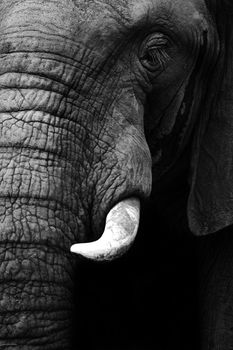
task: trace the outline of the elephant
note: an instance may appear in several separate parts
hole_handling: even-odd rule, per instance
[[[233,348],[233,268],[231,227],[233,223],[232,168],[232,107],[233,79],[232,74],[233,6],[230,0],[0,0],[0,261],[0,349],[63,349],[82,348],[78,341],[82,326],[82,308],[87,328],[98,327],[94,323],[95,317],[77,296],[82,285],[83,274],[93,271],[99,272],[107,266],[114,270],[114,260],[129,262],[137,232],[141,234],[134,246],[154,236],[150,253],[155,260],[157,238],[171,231],[175,241],[182,237],[189,237],[197,249],[198,293],[198,328],[200,332],[199,350],[216,349],[227,350]],[[95,292],[95,287],[87,277],[86,281],[91,285],[90,302]],[[154,220],[160,220],[159,230]]]

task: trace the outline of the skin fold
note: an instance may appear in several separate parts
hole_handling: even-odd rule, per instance
[[[174,237],[184,234],[207,237],[194,239],[201,257],[210,248],[215,235],[220,235],[222,254],[213,249],[200,267],[201,276],[210,276],[207,291],[200,287],[201,343],[199,349],[230,349],[232,310],[222,305],[222,283],[228,283],[229,289],[224,289],[224,299],[230,306],[232,275],[231,268],[222,281],[220,277],[225,261],[231,261],[225,242],[232,241],[218,231],[232,224],[232,120],[232,66],[230,8],[228,3],[199,0],[90,0],[0,0],[0,256],[0,349],[85,349],[80,340],[84,329],[99,329],[92,308],[85,308],[81,301],[95,300],[95,269],[100,274],[100,268],[93,267],[69,251],[73,244],[95,241],[101,237],[108,213],[120,202],[132,198],[142,201],[144,214],[140,231],[145,240],[146,234],[158,237],[171,230]],[[85,282],[90,286],[88,297],[82,295]],[[170,223],[153,225],[155,218]],[[105,342],[96,336],[96,340],[102,350]],[[208,296],[214,283],[214,298]],[[221,331],[217,330],[218,320],[221,320]],[[93,277],[84,279],[84,271]],[[153,256],[154,250],[147,252]]]

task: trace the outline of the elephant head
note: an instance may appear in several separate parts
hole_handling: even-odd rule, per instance
[[[194,234],[201,235],[214,232],[232,223],[231,166],[231,65],[229,47],[232,32],[226,30],[230,21],[221,6],[201,0],[121,0],[117,1],[107,0],[22,0],[0,0],[0,153],[0,209],[0,251],[1,261],[0,346],[3,338],[6,347],[16,346],[42,347],[46,349],[69,348],[69,337],[72,309],[74,272],[78,267],[78,260],[69,250],[95,260],[110,260],[123,254],[132,243],[137,233],[141,201],[149,197],[153,185],[152,195],[156,195],[160,181],[167,176],[173,181],[172,170],[180,166],[182,155],[188,150],[190,163],[188,214],[190,228]]]
[[[232,224],[231,165],[231,133],[229,113],[226,108],[231,109],[231,103],[227,104],[225,99],[231,92],[231,75],[226,71],[231,63],[227,49],[229,45],[225,32],[229,35],[229,26],[227,13],[231,7],[226,1],[216,1],[216,3],[206,1],[177,1],[172,5],[167,1],[145,1],[130,8],[133,24],[128,24],[129,30],[133,28],[138,45],[136,58],[133,49],[128,57],[130,61],[130,73],[133,78],[135,98],[141,101],[146,140],[150,150],[152,161],[153,196],[160,206],[161,197],[167,196],[171,202],[172,194],[167,195],[167,181],[171,183],[177,179],[173,175],[173,170],[178,171],[181,183],[172,185],[172,190],[183,189],[186,185],[181,174],[183,170],[182,163],[189,164],[189,174],[186,180],[188,189],[186,206],[189,227],[194,235],[200,236],[216,232]],[[94,259],[103,259],[113,258],[125,250],[126,246],[130,246],[135,236],[137,225],[131,225],[132,229],[127,229],[129,236],[117,254],[116,245],[120,246],[121,229],[116,225],[119,235],[117,239],[110,242],[111,234],[106,230],[101,239],[95,243],[73,246],[73,251]],[[221,89],[213,92],[209,87],[217,81],[221,81]],[[141,29],[146,23],[149,29],[148,33]],[[109,253],[107,246],[113,248],[114,253]],[[106,247],[106,255],[99,252]],[[140,30],[144,31],[140,42]],[[167,14],[168,9],[172,19]],[[181,157],[186,152],[185,159]],[[164,177],[166,185],[162,184]],[[162,210],[167,211],[162,204]],[[156,30],[151,29],[155,24]],[[166,26],[171,26],[170,31]],[[121,234],[125,237],[125,231]]]

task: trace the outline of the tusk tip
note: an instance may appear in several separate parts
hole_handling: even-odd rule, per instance
[[[83,244],[81,243],[77,244],[79,243],[75,244],[73,244],[70,248],[70,252],[75,254],[85,256],[85,253],[83,249],[82,250]]]
[[[70,248],[70,252],[75,253],[77,252],[77,249],[76,244],[72,245]]]

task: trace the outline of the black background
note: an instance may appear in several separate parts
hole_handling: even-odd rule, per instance
[[[77,304],[75,309],[76,319],[74,326],[74,349],[87,350],[154,350],[180,349],[191,350],[198,349],[198,291],[196,244],[195,238],[191,234],[177,232],[171,229],[171,224],[157,215],[151,203],[143,207],[139,233],[135,243],[127,255],[120,259],[110,263],[94,263],[81,260],[77,278],[76,292]]]

